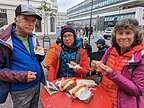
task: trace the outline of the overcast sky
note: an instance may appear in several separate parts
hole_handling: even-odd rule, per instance
[[[61,12],[66,12],[66,10],[84,1],[85,0],[57,0],[58,4],[58,10]]]

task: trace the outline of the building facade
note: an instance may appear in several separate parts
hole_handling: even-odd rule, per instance
[[[35,28],[35,33],[38,35],[55,35],[56,33],[56,16],[55,16],[57,12],[58,8],[57,4],[57,0],[44,0],[46,1],[42,0],[0,0],[0,27],[2,27],[4,25],[9,24],[13,22],[14,22],[15,14],[15,8],[20,4],[30,4],[36,8],[38,13],[41,14],[41,15],[43,19],[42,21],[37,20],[37,22]],[[40,9],[39,9],[43,2],[46,2],[47,6],[48,7],[52,10],[50,12],[54,14],[51,14],[45,15],[44,12],[40,11]]]
[[[67,20],[67,16],[65,12],[58,12],[56,16],[56,31],[57,37],[60,36],[61,26],[65,25]]]
[[[144,26],[144,0],[85,0],[85,1],[67,10],[68,19],[68,23],[72,24],[76,27],[89,27],[90,23],[90,18],[92,19],[91,22],[92,25],[95,31],[101,31],[110,26],[114,26],[117,21],[126,18],[136,18],[139,22],[141,26]],[[92,16],[92,17],[89,16],[93,15]]]

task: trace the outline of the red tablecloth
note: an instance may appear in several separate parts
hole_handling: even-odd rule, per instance
[[[73,99],[72,97],[66,95],[65,92],[59,92],[55,94],[49,95],[45,88],[42,89],[40,98],[41,100],[41,102],[44,108],[111,108],[111,103],[109,98],[105,92],[101,87],[97,86],[93,91],[92,89],[93,95],[92,100],[88,104],[81,101],[77,99]]]

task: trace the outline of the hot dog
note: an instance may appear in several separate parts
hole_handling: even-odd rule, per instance
[[[72,61],[70,61],[70,63],[72,66],[76,66],[78,64],[76,62]]]
[[[75,87],[75,83],[74,80],[70,79],[66,79],[68,80],[64,80],[61,85],[60,88],[61,91],[66,91],[70,90],[74,85]]]
[[[86,89],[87,89],[85,85],[78,85],[74,87],[74,88],[69,91],[70,93],[71,94],[75,97],[77,97],[80,93],[82,91]]]

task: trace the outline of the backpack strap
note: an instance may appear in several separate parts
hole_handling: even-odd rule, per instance
[[[144,49],[142,50],[141,51],[142,58],[144,58]]]
[[[134,71],[139,64],[141,63],[141,59],[144,58],[144,49],[142,50],[140,50],[142,51],[137,53],[140,53],[141,57],[138,63],[137,61],[137,64],[133,64],[131,67],[132,69],[131,73],[132,71],[131,79],[132,77],[132,76],[134,72]],[[134,54],[134,56],[132,58],[134,61],[137,54]]]
[[[110,48],[108,48],[105,53],[102,59],[102,60],[105,65],[109,57],[110,53],[112,49],[112,47]]]
[[[76,63],[79,64],[80,62],[80,49],[78,49],[78,51],[76,53]]]

